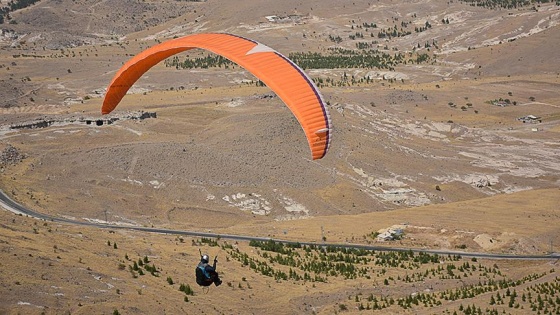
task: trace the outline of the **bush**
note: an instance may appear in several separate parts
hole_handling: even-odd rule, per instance
[[[179,288],[179,291],[183,292],[187,295],[189,295],[194,296],[194,292],[191,287],[187,284],[188,285],[182,284],[181,284]]]

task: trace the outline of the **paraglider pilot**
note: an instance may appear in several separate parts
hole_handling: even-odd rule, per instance
[[[219,277],[217,270],[216,272],[217,257],[214,258],[213,265],[209,265],[209,256],[206,254],[201,255],[201,259],[196,269],[196,281],[198,285],[205,286],[210,286],[213,282],[217,287],[223,282]]]

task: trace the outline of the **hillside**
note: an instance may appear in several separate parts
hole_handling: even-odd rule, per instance
[[[560,7],[554,3],[540,3],[512,8],[479,6],[457,1],[367,2],[240,1],[136,1],[44,0],[11,12],[0,30],[0,188],[20,203],[40,212],[75,220],[270,237],[300,241],[387,244],[369,236],[394,226],[406,227],[403,239],[388,244],[407,247],[519,254],[541,254],[556,250],[560,228],[560,148],[558,144],[560,109],[560,61],[556,56],[560,41]],[[216,306],[199,291],[187,304],[177,285],[169,287],[165,280],[168,275],[193,285],[188,267],[198,259],[198,247],[219,252],[196,239],[99,230],[38,221],[2,212],[2,257],[19,257],[3,263],[4,270],[18,270],[17,275],[1,272],[4,291],[0,312],[105,313],[152,313],[167,304],[169,313],[185,312],[228,313],[261,313],[266,309],[276,313],[360,313],[369,295],[403,298],[421,290],[415,287],[383,289],[381,269],[366,263],[358,285],[338,275],[325,282],[274,279],[235,262],[235,253],[220,241],[226,288],[224,305]],[[271,89],[255,84],[256,79],[241,67],[184,69],[158,64],[138,81],[113,114],[101,117],[100,110],[105,89],[120,66],[132,56],[166,39],[202,32],[227,32],[254,39],[300,61],[313,52],[315,57],[304,69],[316,81],[328,105],[334,127],[332,145],[327,157],[312,162],[304,134],[295,118]],[[504,262],[500,269],[508,279],[527,281],[523,290],[542,282],[558,283],[554,264],[538,262]],[[459,304],[492,308],[487,301],[503,288],[434,308],[391,306],[390,312],[428,314],[459,311]],[[129,278],[125,253],[139,259],[147,255],[161,267],[161,278]],[[466,286],[459,281],[437,281],[435,276],[421,288],[437,293]],[[380,57],[380,65],[346,67],[356,55]],[[36,284],[49,299],[42,305],[40,294],[21,299]],[[500,305],[508,314],[525,314],[531,304],[525,300],[524,309]],[[180,61],[210,55],[200,50],[177,55]],[[263,253],[247,244],[239,243],[242,252],[256,258]],[[42,281],[33,268],[38,264],[53,266]],[[388,269],[393,281],[407,276],[406,269]],[[324,60],[336,60],[337,67],[318,67]],[[97,292],[79,291],[77,281]],[[106,241],[119,243],[119,249],[113,252]],[[524,123],[518,119],[532,115],[538,119]],[[64,270],[72,270],[74,280],[65,279]],[[472,284],[487,276],[473,273]],[[415,271],[437,268],[437,263]],[[288,267],[274,266],[287,273]]]
[[[417,314],[447,313],[473,307],[501,313],[518,314],[536,313],[540,309],[554,312],[559,308],[554,300],[558,293],[557,263],[544,261],[491,260],[440,255],[411,255],[406,253],[321,251],[315,248],[291,248],[253,244],[152,234],[54,224],[0,212],[3,261],[0,276],[2,287],[0,312],[8,314],[57,314],[62,312],[74,314],[131,314],[176,313],[253,314],[265,313],[276,314],[330,314],[340,312],[351,314],[376,313],[408,314],[412,311]],[[198,249],[218,257],[218,268],[225,282],[219,287],[212,286],[207,292],[194,283],[194,267],[198,260]],[[305,263],[296,269],[290,261]]]

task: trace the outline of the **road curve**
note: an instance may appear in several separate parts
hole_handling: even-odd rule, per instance
[[[29,209],[11,199],[0,188],[0,205],[7,210],[17,214],[24,215],[37,219],[54,222],[108,229],[121,229],[144,232],[176,235],[180,235],[200,237],[226,239],[240,241],[272,241],[285,244],[313,245],[328,246],[343,248],[401,252],[410,251],[416,253],[425,253],[443,255],[459,255],[465,257],[471,257],[491,259],[530,260],[539,260],[560,259],[560,254],[556,253],[549,255],[515,255],[454,251],[429,249],[407,248],[345,243],[330,243],[300,242],[264,237],[201,232],[133,226],[126,226],[80,221],[43,214]]]

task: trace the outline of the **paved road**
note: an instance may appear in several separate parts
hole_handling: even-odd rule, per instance
[[[290,244],[313,245],[330,246],[344,248],[360,249],[382,251],[393,251],[398,252],[411,251],[417,253],[426,253],[444,255],[459,255],[465,257],[472,257],[492,259],[538,260],[560,259],[560,254],[556,253],[549,255],[519,255],[497,254],[454,251],[428,249],[406,248],[382,246],[376,246],[361,244],[339,243],[329,243],[299,242],[270,238],[250,236],[200,232],[134,226],[126,226],[79,221],[47,215],[29,209],[11,199],[0,189],[0,205],[8,211],[42,220],[84,226],[88,226],[107,229],[122,229],[153,233],[192,236],[198,237],[215,238],[243,241],[274,241],[279,243]]]

